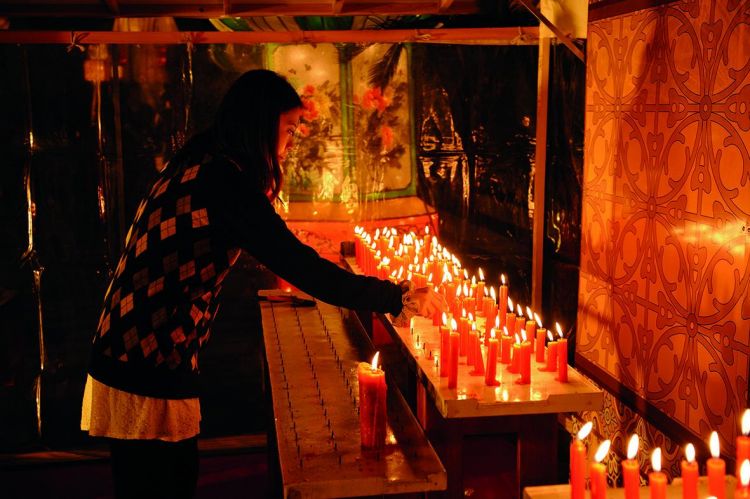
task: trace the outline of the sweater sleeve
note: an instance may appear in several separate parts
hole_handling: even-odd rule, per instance
[[[215,161],[208,169],[205,185],[207,189],[209,217],[214,228],[230,245],[242,248],[280,277],[286,280],[305,292],[328,303],[343,307],[399,315],[402,309],[402,292],[399,285],[373,277],[356,275],[319,256],[315,250],[299,241],[276,212],[267,197],[249,182],[245,175],[233,165],[224,161]]]

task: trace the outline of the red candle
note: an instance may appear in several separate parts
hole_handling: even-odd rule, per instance
[[[466,356],[468,351],[468,338],[469,324],[466,312],[466,309],[462,308],[461,312],[461,316],[459,319],[459,326],[458,330],[460,337],[460,356]]]
[[[650,499],[666,499],[666,486],[667,482],[666,475],[661,470],[661,450],[658,446],[652,453],[652,465],[653,471],[649,475]]]
[[[507,327],[509,334],[514,334],[515,332],[515,327],[516,317],[515,313],[510,312],[506,314],[506,319],[505,324],[503,324],[501,319],[501,323],[500,321],[501,326]]]
[[[746,459],[750,459],[750,437],[747,436],[750,432],[750,409],[746,409],[743,414],[741,421],[741,430],[742,434],[736,438],[736,475],[739,483],[741,465]]]
[[[534,316],[537,327],[536,332],[535,358],[537,363],[544,363],[544,349],[546,334],[546,329],[543,328],[541,320],[535,312]]]
[[[536,323],[533,318],[533,313],[527,305],[526,309],[528,320],[525,321],[525,325],[521,328],[526,330],[528,340],[531,342],[531,350],[534,354],[535,350]]]
[[[610,444],[610,440],[606,440],[600,444],[595,456],[595,462],[590,465],[590,477],[591,499],[606,499],[607,481],[607,474],[606,467],[602,462],[609,450]]]
[[[501,286],[499,287],[498,306],[498,311],[500,315],[500,319],[501,325],[505,325],[506,313],[507,311],[505,307],[506,302],[509,300],[508,295],[508,287],[506,284],[505,274],[501,274]],[[512,303],[510,306],[510,310],[514,309],[513,308]]]
[[[500,362],[503,364],[510,364],[511,360],[511,353],[513,342],[512,338],[509,334],[507,327],[503,326],[503,333],[501,336],[501,343]]]
[[[496,379],[497,354],[498,350],[498,341],[495,336],[495,332],[494,328],[491,332],[491,337],[488,343],[487,365],[485,371],[485,384],[488,386],[495,386],[499,384]]]
[[[588,422],[581,427],[578,433],[577,438],[572,441],[570,448],[570,471],[571,499],[584,499],[585,492],[586,466],[586,448],[583,441],[591,431],[593,424]]]
[[[455,320],[452,319],[452,330],[450,334],[450,350],[448,380],[448,388],[457,388],[458,369],[458,365],[460,342],[460,335],[455,330]]]
[[[447,325],[447,317],[444,312],[442,315],[442,320],[443,324],[439,326],[440,338],[441,341],[440,346],[440,377],[447,377],[448,373],[450,354],[450,331]]]
[[[563,336],[559,324],[556,324],[560,338],[558,341],[557,352],[557,361],[558,373],[556,379],[559,381],[564,383],[568,381],[567,345],[567,340]]]
[[[523,329],[525,325],[525,320],[520,304],[518,304],[517,307],[517,312],[515,324],[515,331],[512,331],[516,334],[520,334],[521,329]]]
[[[547,345],[547,354],[546,363],[545,367],[539,369],[539,370],[550,372],[555,372],[557,369],[556,361],[557,363],[557,342],[553,338],[551,332],[548,331],[547,334],[549,341]]]
[[[519,334],[515,334],[515,342],[512,347],[511,352],[511,362],[508,371],[515,374],[519,373],[520,358],[521,354],[520,355],[521,344]]]
[[[485,375],[484,360],[482,356],[482,353],[480,337],[478,332],[474,332],[476,336],[474,344],[476,352],[475,352],[473,368],[474,368],[471,372],[472,375]],[[497,358],[497,351],[496,356]]]
[[[627,459],[622,461],[622,470],[625,493],[625,499],[639,499],[640,477],[639,465],[636,459],[639,445],[639,438],[637,434],[633,434],[629,441],[627,452]]]
[[[485,284],[484,280],[485,282],[484,274],[481,268],[481,266],[478,270],[479,278],[478,282],[476,284],[475,296],[476,296],[478,300],[479,298],[484,296]]]
[[[737,499],[750,499],[750,490],[749,486],[750,482],[750,460],[745,459],[738,467],[740,470],[740,478],[739,485],[735,493],[734,497]]]
[[[695,460],[695,450],[693,445],[690,443],[686,445],[685,453],[686,459],[681,462],[682,492],[683,499],[697,499],[697,483],[699,475],[698,466],[697,462]]]
[[[358,367],[359,401],[359,413],[361,442],[362,448],[380,448],[384,446],[386,434],[386,385],[384,371],[378,368],[379,352],[374,355],[371,365],[365,362],[360,363]]]
[[[518,368],[520,376],[516,381],[517,384],[529,384],[530,382],[531,347],[531,342],[527,340],[525,333],[522,329],[522,340],[519,351],[520,355]]]
[[[720,458],[720,448],[718,434],[715,430],[710,435],[710,449],[712,457],[707,460],[707,470],[709,486],[709,494],[719,499],[725,499],[725,464],[724,460]]]
[[[476,348],[474,344],[476,340],[476,336],[475,332],[476,326],[472,321],[471,323],[471,328],[468,332],[467,347],[466,356],[467,354],[467,365],[473,366],[475,361]]]

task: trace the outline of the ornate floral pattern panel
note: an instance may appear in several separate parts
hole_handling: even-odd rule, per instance
[[[297,90],[303,100],[304,110],[294,148],[283,165],[285,171],[286,191],[292,198],[317,201],[333,201],[336,195],[340,195],[345,174],[344,167],[341,110],[341,86],[338,48],[332,44],[300,45],[277,45],[271,49],[270,62],[271,68],[286,77]]]
[[[732,449],[740,414],[747,404],[750,302],[748,266],[750,231],[750,0],[689,0],[589,23],[580,288],[576,352],[702,440],[714,429],[720,431],[723,449]]]
[[[407,67],[407,51],[404,44],[373,44],[352,58],[352,83],[354,111],[354,149],[356,157],[357,182],[364,194],[403,191],[413,184],[411,150],[410,106]],[[391,76],[384,87],[371,83],[371,74],[377,76],[378,72]]]

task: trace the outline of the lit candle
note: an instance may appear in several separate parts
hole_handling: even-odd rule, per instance
[[[485,283],[485,279],[484,274],[481,268],[481,266],[478,270],[479,279],[477,283],[476,284],[475,292],[475,296],[479,297],[483,297],[484,295]]]
[[[547,330],[547,334],[549,341],[547,345],[547,357],[545,366],[539,370],[550,372],[555,372],[557,369],[556,361],[557,363],[557,343],[554,339],[551,332]]]
[[[455,319],[451,319],[450,347],[449,348],[450,355],[449,360],[448,383],[448,388],[456,388],[457,386],[459,353],[460,343],[460,336],[457,331],[457,324]]]
[[[458,331],[460,336],[460,356],[466,356],[468,351],[468,337],[469,325],[466,308],[461,308],[461,315],[459,319],[459,327]]]
[[[506,284],[506,279],[504,274],[501,274],[501,286],[499,287],[498,306],[498,313],[499,311],[501,325],[506,325],[505,321],[506,317],[506,313],[505,304],[508,299],[508,287]],[[510,309],[512,312],[513,308],[511,303]]]
[[[519,334],[515,334],[515,342],[512,347],[511,352],[511,362],[508,371],[511,373],[518,374],[520,371],[521,343]]]
[[[522,308],[520,304],[516,304],[517,310],[517,312],[515,326],[515,334],[520,334],[521,329],[523,329],[525,325],[525,317],[524,319]]]
[[[484,360],[482,354],[482,350],[481,346],[480,335],[478,331],[472,331],[475,335],[475,343],[474,341],[475,351],[474,362],[473,366],[474,368],[471,372],[472,375],[485,375]],[[496,352],[496,358],[497,356],[497,350]]]
[[[442,318],[442,325],[439,326],[440,340],[440,356],[441,360],[440,367],[440,377],[447,377],[448,375],[450,352],[450,331],[448,325],[447,315],[443,311]]]
[[[362,448],[380,448],[385,444],[386,430],[386,384],[384,371],[378,368],[379,351],[374,356],[371,363],[361,362],[358,367],[359,401],[359,413],[361,442]]]
[[[537,324],[536,335],[535,355],[535,359],[536,363],[544,363],[545,359],[545,339],[547,331],[542,326],[542,322],[539,316],[534,312],[534,317]]]
[[[467,333],[468,337],[467,342],[467,349],[466,353],[467,357],[467,365],[473,366],[475,362],[476,347],[474,344],[476,340],[476,325],[470,313],[469,316],[469,320],[470,328]]]
[[[746,409],[741,419],[741,430],[742,434],[736,438],[736,475],[739,481],[740,477],[740,471],[741,463],[747,459],[750,459],[750,437],[747,436],[750,432],[750,409]]]
[[[692,443],[688,443],[685,449],[685,455],[686,459],[681,462],[682,492],[683,499],[697,499],[697,483],[699,475],[698,465],[695,459],[695,450]]]
[[[608,453],[610,446],[610,440],[606,440],[601,443],[595,455],[595,462],[590,465],[590,477],[591,499],[606,499],[607,479],[607,474],[606,467],[602,462]]]
[[[528,340],[529,340],[532,354],[535,350],[535,342],[536,328],[537,324],[533,317],[533,313],[528,305],[526,308],[527,318],[525,326],[521,328],[526,330]]]
[[[501,325],[504,325],[508,327],[509,332],[514,333],[515,329],[516,316],[514,312],[514,306],[511,298],[507,298],[508,311],[505,315],[505,322],[503,322],[503,317],[501,317]]]
[[[583,441],[591,431],[593,426],[592,422],[586,422],[581,428],[570,446],[570,471],[571,499],[584,499],[585,490],[586,468],[586,447]]]
[[[749,488],[750,480],[750,460],[746,459],[742,461],[741,466],[737,466],[740,468],[740,479],[739,486],[736,492],[734,497],[737,499],[750,499],[750,492]]]
[[[503,364],[511,364],[511,355],[512,351],[513,341],[506,326],[503,326],[503,333],[501,336],[501,346],[500,344],[501,351],[500,353],[501,357],[500,362]]]
[[[556,322],[556,327],[559,337],[557,349],[557,361],[558,373],[556,379],[559,381],[564,383],[568,381],[567,347],[567,339],[563,335],[560,325]]]
[[[666,489],[667,479],[665,474],[661,470],[661,450],[658,446],[653,452],[651,458],[653,471],[649,475],[650,499],[666,499]]]
[[[491,287],[489,292],[490,298],[485,315],[488,321],[498,315],[497,297],[495,292],[495,288]]]
[[[485,371],[485,384],[488,386],[495,386],[499,384],[496,378],[497,355],[498,349],[498,341],[495,335],[495,329],[492,329],[491,333],[491,337],[488,343],[487,365]]]
[[[530,382],[531,347],[531,342],[527,340],[526,331],[522,329],[521,334],[520,357],[518,366],[520,377],[516,381],[517,384],[529,384]]]
[[[627,450],[627,459],[622,461],[622,470],[625,493],[625,499],[639,499],[640,477],[639,464],[637,460],[637,456],[639,445],[639,438],[637,434],[633,434],[630,439]]]
[[[720,458],[720,445],[717,431],[712,431],[710,438],[710,449],[712,457],[707,460],[707,470],[709,486],[709,494],[717,497],[717,499],[725,499],[725,464],[724,460]]]

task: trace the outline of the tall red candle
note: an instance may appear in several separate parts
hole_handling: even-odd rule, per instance
[[[500,362],[504,364],[510,364],[511,360],[511,353],[513,341],[506,327],[503,327],[503,332],[500,338]]]
[[[511,352],[511,362],[508,371],[515,374],[519,373],[520,357],[521,356],[520,351],[521,347],[520,338],[516,333],[515,338],[515,342],[512,347]]]
[[[539,369],[539,370],[550,372],[555,372],[557,369],[556,361],[557,363],[557,342],[553,338],[550,332],[548,330],[547,334],[549,341],[547,345],[547,354],[546,363],[545,367]]]
[[[466,309],[461,309],[461,316],[459,319],[459,326],[458,330],[460,337],[460,345],[459,356],[466,356],[468,352],[468,341],[469,323],[468,318],[466,313]]]
[[[440,339],[440,377],[447,377],[448,375],[450,352],[450,331],[447,322],[447,317],[445,313],[443,313],[442,322],[444,323],[439,327]]]
[[[563,383],[568,381],[567,344],[567,339],[563,337],[561,328],[560,328],[559,324],[555,324],[560,337],[557,348],[557,364],[558,370],[556,379]]]
[[[376,353],[371,363],[361,362],[358,367],[359,401],[359,412],[361,443],[363,448],[380,448],[384,446],[386,434],[386,394],[387,390],[384,371],[377,367],[379,353]]]
[[[477,330],[474,344],[475,348],[475,352],[473,368],[471,372],[472,375],[485,375],[484,360],[482,354],[480,336]]]
[[[736,439],[736,474],[739,484],[740,476],[740,470],[742,462],[747,459],[750,459],[750,437],[747,436],[750,432],[750,409],[746,409],[741,419],[741,434]]]
[[[491,337],[488,343],[487,365],[485,371],[485,384],[488,386],[495,386],[499,384],[496,379],[497,354],[498,352],[498,341],[495,336],[495,332],[494,328],[491,332]]]
[[[610,445],[610,440],[606,440],[600,444],[595,456],[595,462],[590,465],[590,477],[591,499],[606,499],[607,481],[607,474],[606,467],[602,462],[608,453]]]
[[[622,461],[622,471],[625,496],[625,499],[639,499],[640,479],[640,475],[639,464],[636,458],[638,453],[639,439],[637,434],[633,434],[629,441],[627,452],[627,459]]]
[[[698,465],[695,459],[695,450],[693,445],[690,443],[686,445],[685,453],[686,459],[681,462],[682,494],[683,499],[697,499],[697,485],[699,474]]]
[[[641,473],[637,458],[638,454],[638,436],[635,432],[628,443],[628,458],[622,460],[622,481],[625,488],[625,499],[638,499],[640,495],[641,479]]]
[[[509,312],[511,313],[507,313],[506,318],[505,324],[503,324],[501,320],[501,326],[506,326],[508,331],[511,335],[515,334],[515,329],[516,317],[515,313]]]
[[[458,369],[458,365],[460,342],[460,335],[453,329],[453,325],[455,325],[455,320],[452,320],[452,330],[450,334],[450,354],[449,361],[448,384],[448,388],[457,388]]]
[[[720,458],[720,448],[718,434],[715,430],[710,435],[710,449],[712,457],[707,460],[707,469],[709,494],[719,499],[725,499],[725,464],[724,460]]]
[[[477,328],[473,322],[470,322],[471,326],[468,332],[467,349],[466,356],[467,354],[467,365],[472,366],[474,365],[474,360],[476,352],[476,348],[474,344],[476,340],[475,328]]]
[[[652,453],[652,465],[653,471],[649,475],[650,499],[666,499],[666,491],[667,479],[665,474],[661,470],[661,450],[658,446]]]
[[[522,331],[522,340],[519,351],[520,355],[518,367],[520,376],[516,381],[517,384],[529,384],[530,382],[531,347],[531,342],[526,339],[525,331]]]
[[[508,287],[506,284],[505,276],[503,273],[501,276],[501,286],[499,287],[498,306],[498,310],[500,317],[500,321],[501,325],[505,325],[506,315],[507,311],[505,307],[508,300]],[[510,306],[511,311],[513,309],[512,304]]]
[[[586,422],[579,431],[577,436],[570,445],[570,471],[571,499],[584,499],[585,491],[586,469],[586,448],[583,440],[587,437],[591,430],[593,425],[591,422]]]

